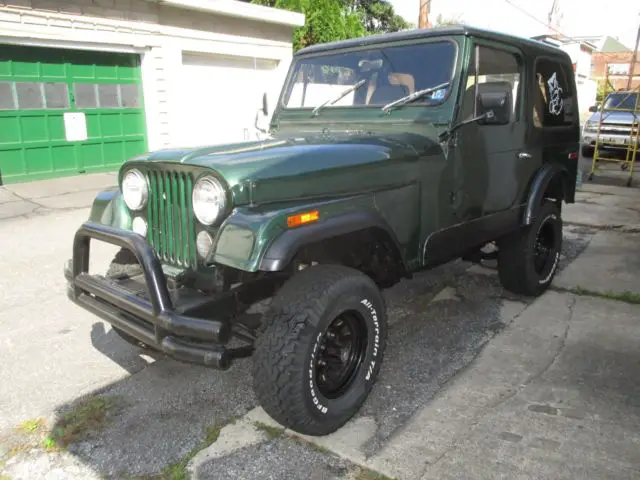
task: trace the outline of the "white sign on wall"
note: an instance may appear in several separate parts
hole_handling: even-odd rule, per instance
[[[608,68],[610,76],[611,75],[628,75],[629,73],[630,64],[608,64]]]
[[[70,142],[77,141],[85,141],[88,137],[86,119],[85,113],[81,112],[64,112],[65,139]]]

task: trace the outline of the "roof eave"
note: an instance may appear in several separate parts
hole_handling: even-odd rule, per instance
[[[214,14],[288,26],[293,27],[299,27],[304,25],[305,21],[305,15],[300,13],[279,9],[238,1],[231,2],[227,0],[157,0],[157,3],[183,9],[196,10]]]

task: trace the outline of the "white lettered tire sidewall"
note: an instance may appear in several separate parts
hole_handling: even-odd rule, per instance
[[[380,369],[385,343],[386,336],[384,330],[386,323],[381,317],[385,312],[383,303],[379,295],[372,294],[371,289],[359,287],[350,292],[341,294],[332,299],[322,316],[313,336],[313,341],[306,356],[306,363],[307,367],[304,378],[306,385],[306,393],[305,398],[309,403],[310,409],[318,419],[323,419],[327,420],[334,417],[343,417],[346,411],[353,410],[355,406],[359,406],[364,402],[375,382]],[[316,374],[314,366],[317,356],[321,339],[328,326],[344,311],[358,311],[367,327],[366,338],[366,352],[362,363],[358,366],[356,374],[344,395],[334,399],[327,398],[319,391],[316,381]]]
[[[560,258],[562,243],[562,224],[560,219],[556,213],[551,213],[546,215],[539,225],[537,235],[547,223],[551,222],[554,230],[554,235],[557,240],[553,248],[553,259],[550,270],[542,277],[538,279],[538,285],[545,285],[551,282],[557,270]]]

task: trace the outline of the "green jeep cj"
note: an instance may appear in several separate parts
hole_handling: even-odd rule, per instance
[[[521,295],[538,296],[548,288],[557,269],[562,243],[561,204],[574,202],[580,134],[575,81],[570,58],[563,50],[535,41],[462,26],[402,32],[311,46],[296,53],[263,140],[198,148],[165,149],[132,158],[120,168],[118,186],[97,195],[88,220],[76,231],[72,257],[65,269],[70,300],[111,324],[123,339],[183,361],[226,370],[236,358],[252,356],[254,389],[261,405],[276,421],[301,434],[322,435],[335,431],[358,411],[375,383],[385,351],[388,323],[382,291],[417,272],[460,258],[478,262],[493,249],[503,287]],[[89,246],[93,239],[121,247],[105,276],[88,274]],[[255,121],[268,112],[266,97]]]

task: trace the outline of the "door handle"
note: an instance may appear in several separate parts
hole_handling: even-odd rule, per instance
[[[518,158],[521,159],[528,159],[532,158],[532,155],[526,152],[521,152],[518,154]]]

